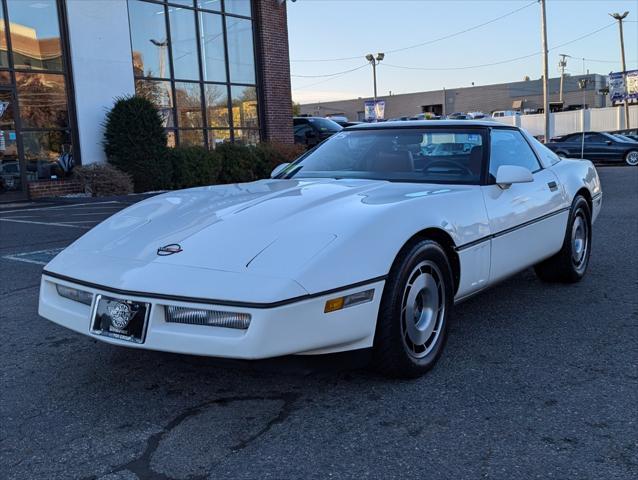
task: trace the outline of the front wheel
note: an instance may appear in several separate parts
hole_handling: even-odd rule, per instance
[[[551,282],[574,283],[579,281],[584,277],[589,261],[591,246],[591,212],[588,202],[579,194],[573,201],[562,248],[557,254],[538,264],[534,268],[537,275],[542,281]]]
[[[419,376],[433,367],[442,352],[447,336],[448,317],[453,298],[452,270],[444,250],[438,243],[430,240],[421,240],[404,248],[395,261],[385,286],[378,317],[373,350],[373,360],[377,369],[383,373],[395,377],[410,378]]]
[[[638,150],[632,150],[628,152],[627,152],[625,156],[625,162],[630,166],[637,166],[638,164]]]

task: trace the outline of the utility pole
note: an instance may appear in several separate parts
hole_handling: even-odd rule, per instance
[[[586,111],[586,98],[585,93],[588,83],[588,78],[583,78],[578,81],[578,86],[582,92],[582,99],[583,103],[582,106],[583,110],[582,114],[583,122],[582,130],[581,145],[581,159],[585,158],[584,157],[584,152],[585,130],[584,128],[585,124],[584,120],[586,114],[585,109]]]
[[[543,103],[545,132],[544,141],[546,144],[550,138],[550,114],[549,109],[548,86],[548,53],[547,38],[546,15],[546,0],[539,0],[541,7],[541,32],[542,38],[543,60]]]
[[[367,54],[365,58],[372,65],[373,73],[374,96],[373,97],[374,102],[375,120],[376,120],[377,91],[377,83],[376,68],[379,63],[384,59],[385,53],[377,53],[376,59],[373,54]]]
[[[619,29],[621,52],[621,66],[623,74],[623,80],[626,90],[627,88],[626,64],[625,61],[624,37],[623,30],[623,19],[625,19],[629,13],[627,10],[623,14],[617,13],[610,14],[613,18],[617,20],[619,25]],[[627,129],[631,128],[630,125],[629,108],[627,96],[625,93],[624,104],[625,124],[625,128]]]
[[[560,54],[561,58],[559,62],[559,66],[561,74],[560,78],[559,97],[559,101],[561,104],[561,109],[563,102],[564,80],[565,68],[567,64],[566,58],[571,56],[564,54]]]

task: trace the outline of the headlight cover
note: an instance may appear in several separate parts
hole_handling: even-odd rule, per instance
[[[249,326],[251,321],[251,315],[247,313],[232,312],[193,308],[165,305],[166,322],[170,323],[174,323],[209,326],[227,328],[246,330]]]
[[[93,297],[92,293],[58,284],[56,284],[56,289],[59,296],[90,306],[92,303]]]

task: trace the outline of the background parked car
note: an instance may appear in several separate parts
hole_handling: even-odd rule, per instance
[[[521,112],[515,111],[505,110],[503,111],[494,111],[492,114],[492,118],[506,117],[515,116],[519,116]]]
[[[553,140],[545,145],[560,156],[571,158],[580,158],[582,149],[582,157],[589,160],[607,162],[625,162],[629,165],[635,166],[638,165],[638,142],[633,141],[607,133],[601,132],[583,132],[566,135]]]
[[[320,117],[293,117],[294,131],[294,140],[296,144],[304,145],[308,148],[312,148],[326,139],[343,129],[340,125],[332,120]]]

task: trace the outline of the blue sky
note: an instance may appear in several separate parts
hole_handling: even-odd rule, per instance
[[[365,53],[386,52],[440,38],[491,20],[517,9],[522,10],[478,29],[428,45],[387,54],[378,71],[378,94],[392,94],[447,88],[522,80],[527,75],[532,79],[541,77],[542,57],[538,55],[499,65],[459,70],[412,70],[396,68],[389,65],[434,69],[488,64],[541,52],[540,5],[530,0],[299,0],[288,3],[288,12],[293,98],[303,103],[372,96],[371,66],[333,78],[300,78],[295,75],[322,75],[345,71],[365,65]],[[607,13],[630,11],[625,23],[625,40],[627,69],[638,69],[638,0],[547,0],[547,10],[550,77],[558,76],[559,53],[569,54],[567,72],[574,74],[583,73],[583,56],[586,69],[593,73],[606,73],[620,69],[620,52],[618,28],[614,21]],[[564,46],[558,46],[600,29],[597,33]],[[359,58],[313,62],[299,60],[335,59],[355,56]]]

